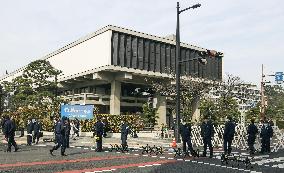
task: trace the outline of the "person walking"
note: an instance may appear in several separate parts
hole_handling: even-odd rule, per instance
[[[261,151],[262,155],[264,153],[268,153],[272,152],[270,150],[270,138],[272,138],[273,134],[273,130],[269,123],[267,122],[269,121],[264,120],[264,122],[262,126],[260,135],[261,141]]]
[[[257,132],[258,134],[258,129],[256,125],[254,123],[255,121],[252,117],[251,122],[250,126],[249,124],[247,131],[248,137],[247,143],[248,141],[249,150],[251,155],[255,153],[254,143],[255,143]]]
[[[28,118],[27,127],[27,145],[31,146],[32,144],[32,139],[33,125],[32,121],[29,119]]]
[[[98,152],[102,152],[102,139],[104,132],[104,124],[101,120],[101,118],[98,118],[97,123],[96,121],[95,128],[94,127],[96,135],[95,137],[96,139],[97,147],[95,151]]]
[[[39,144],[38,143],[41,135],[40,134],[42,130],[42,125],[40,121],[41,120],[36,120],[33,125],[34,126],[33,130],[34,128],[33,143]]]
[[[125,122],[127,121],[122,121],[121,124],[121,139],[122,143],[121,146],[122,144],[122,149],[123,151],[127,150],[127,136],[129,133],[129,127],[127,123]]]
[[[55,132],[57,144],[50,150],[50,154],[53,155],[53,151],[56,150],[61,147],[61,156],[68,156],[65,154],[66,144],[66,135],[68,134],[67,129],[68,131],[68,122],[66,118],[67,117],[62,117],[62,120],[57,122],[55,128]]]
[[[14,120],[11,120],[9,116],[6,116],[5,120],[6,119],[5,123],[3,127],[4,127],[4,131],[5,139],[6,139],[8,143],[8,147],[6,151],[9,152],[11,152],[11,146],[13,145],[15,149],[15,152],[17,152],[19,148],[18,147],[16,143],[14,138],[15,136],[16,125],[15,124],[13,121]]]
[[[183,146],[183,152],[186,153],[189,151],[190,151],[191,155],[194,156],[196,155],[193,149],[191,139],[191,125],[189,123],[183,122],[182,123],[180,129],[180,133],[182,138]],[[187,152],[186,146],[187,144],[188,150]]]
[[[223,147],[225,155],[230,155],[232,150],[231,143],[232,145],[232,141],[234,137],[235,131],[235,124],[232,119],[233,118],[229,116],[227,117],[228,121],[225,124],[224,132],[223,137]]]
[[[210,156],[208,157],[212,158],[213,157],[213,153],[212,138],[214,135],[214,128],[212,123],[211,120],[208,119],[208,117],[205,117],[203,122],[201,126],[201,135],[203,139],[204,148],[202,157],[206,157],[206,153],[207,147],[208,145],[210,152]]]
[[[74,123],[76,128],[75,131],[76,136],[77,134],[77,137],[79,137],[80,123],[80,122],[76,117],[75,119],[75,123]]]

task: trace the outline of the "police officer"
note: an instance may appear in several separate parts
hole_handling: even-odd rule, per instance
[[[212,140],[211,142],[213,135],[214,137],[214,130],[213,125],[211,121],[211,120],[208,119],[208,117],[204,117],[204,121],[201,126],[201,135],[203,139],[204,148],[203,155],[201,156],[206,157],[206,153],[207,147],[208,145],[210,152],[210,158],[214,157],[213,156],[213,151]]]
[[[270,138],[272,138],[273,134],[273,130],[269,123],[267,122],[269,121],[264,120],[263,126],[262,126],[260,135],[261,139],[261,153],[267,152],[270,153]]]
[[[53,147],[50,151],[50,154],[53,155],[53,151],[59,149],[57,148],[61,147],[61,156],[68,156],[65,154],[66,144],[66,136],[68,132],[67,131],[68,129],[67,128],[68,122],[66,118],[67,117],[62,117],[62,120],[57,122],[55,128],[55,133],[56,137],[57,145]]]
[[[122,143],[121,146],[122,144],[122,149],[125,150],[127,149],[127,136],[129,133],[129,128],[128,124],[124,121],[122,121],[121,124],[121,139]]]
[[[192,156],[196,156],[195,155],[192,145],[191,140],[191,125],[189,123],[183,122],[182,123],[180,129],[180,133],[182,138],[183,146],[183,152],[186,153],[187,153],[186,145],[188,146],[188,150],[189,150]]]
[[[254,122],[255,121],[253,117],[251,120],[251,123],[248,127],[247,132],[248,136],[248,140],[247,140],[250,152],[250,154],[254,154],[255,150],[254,145],[256,138],[257,132],[258,134],[258,129],[256,125],[255,126]]]
[[[27,145],[29,145],[29,147],[32,143],[32,134],[34,125],[33,124],[31,120],[29,119],[28,118],[27,127]]]
[[[40,137],[40,133],[42,130],[42,125],[40,121],[38,120],[36,121],[35,121],[33,125],[34,125],[34,130],[33,143],[37,142],[36,143],[37,145]]]
[[[235,129],[235,125],[233,121],[232,122],[232,117],[228,116],[230,117],[227,117],[228,121],[225,124],[224,132],[223,137],[224,142],[223,144],[223,148],[226,156],[227,154],[229,155],[231,154],[232,148],[231,146],[233,138],[234,138]]]
[[[104,124],[101,120],[101,118],[98,118],[97,123],[96,121],[95,127],[96,139],[97,147],[95,151],[98,152],[102,152],[102,139],[104,132]]]
[[[5,139],[7,140],[8,144],[7,152],[11,152],[11,146],[13,145],[15,149],[15,153],[19,148],[18,149],[17,145],[14,138],[15,134],[16,127],[15,123],[11,120],[10,119],[8,115],[5,119],[6,119],[4,126],[4,131]]]

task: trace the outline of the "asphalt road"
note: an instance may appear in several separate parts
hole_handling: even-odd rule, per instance
[[[252,160],[252,168],[250,167],[246,168],[244,164],[240,163],[238,167],[236,162],[230,162],[227,164],[222,164],[220,160],[220,154],[223,152],[219,150],[214,150],[214,158],[198,158],[178,156],[174,158],[174,154],[170,151],[166,151],[162,154],[142,154],[142,149],[134,149],[128,153],[114,152],[109,152],[107,148],[102,153],[95,152],[91,147],[77,146],[73,146],[65,151],[68,156],[61,156],[59,150],[54,152],[55,156],[51,156],[49,153],[50,146],[46,145],[30,146],[21,145],[19,151],[10,153],[4,152],[6,147],[5,144],[0,144],[0,173],[23,173],[27,172],[42,173],[56,172],[57,173],[70,173],[93,172],[107,172],[128,173],[132,172],[139,173],[201,173],[224,173],[251,172],[276,173],[284,172],[284,151],[282,150],[277,153],[273,153],[270,155],[257,155]],[[246,158],[247,151],[235,151],[235,154],[241,154]]]

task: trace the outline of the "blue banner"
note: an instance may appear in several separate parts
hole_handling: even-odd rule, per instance
[[[93,112],[94,106],[92,105],[61,105],[61,117],[66,117],[72,119],[76,119],[74,118],[81,119],[92,119],[93,117]]]
[[[275,80],[276,82],[280,82],[283,81],[283,74],[284,76],[283,72],[276,72],[275,75]]]

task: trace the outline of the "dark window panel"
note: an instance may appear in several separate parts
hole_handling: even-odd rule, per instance
[[[195,70],[194,60],[193,60],[195,56],[195,51],[194,50],[190,50],[189,59],[190,59],[189,64],[189,74],[193,76],[194,76]]]
[[[119,45],[119,62],[120,66],[126,66],[125,61],[125,36],[124,34],[120,34]]]
[[[176,61],[175,54],[176,56],[175,46],[171,46],[171,70],[175,73],[176,66],[174,65],[176,65],[175,62]]]
[[[135,38],[132,38],[132,68],[135,68],[136,70],[137,66],[137,60],[138,56],[137,43],[137,37],[133,37]]]
[[[166,70],[168,73],[171,68],[171,49],[170,45],[166,45]]]
[[[113,42],[112,47],[112,65],[116,65],[120,64],[118,62],[118,42],[119,34],[117,33],[113,33],[112,38],[112,44]]]
[[[181,50],[180,59],[181,61],[185,61],[181,63],[181,74],[184,75],[185,75],[185,64],[186,64],[185,60],[186,60],[185,54],[185,50],[183,47]]]
[[[150,41],[149,40],[145,40],[145,51],[143,52],[145,52],[144,67],[145,70],[149,70],[149,66],[150,62],[149,57],[150,59]]]
[[[222,79],[222,58],[218,58],[218,79]]]
[[[148,70],[152,71],[155,71],[155,43],[151,41],[150,44],[150,69]]]
[[[131,36],[127,35],[126,40],[126,67],[129,67],[130,69],[131,65],[131,59],[132,55],[131,44],[131,40],[132,42]]]
[[[190,75],[190,66],[189,68],[190,60],[190,51],[188,48],[186,51],[185,57],[187,58],[184,58],[188,61],[185,63],[185,71],[187,75]]]
[[[160,43],[155,43],[155,72],[161,72],[161,60],[160,47]]]
[[[165,73],[166,63],[166,54],[165,56],[166,52],[165,45],[164,42],[161,46],[161,73]]]
[[[138,68],[142,70],[143,70],[143,67],[144,63],[143,65],[144,61],[143,63],[144,55],[144,43],[143,39],[139,38],[138,43]]]

